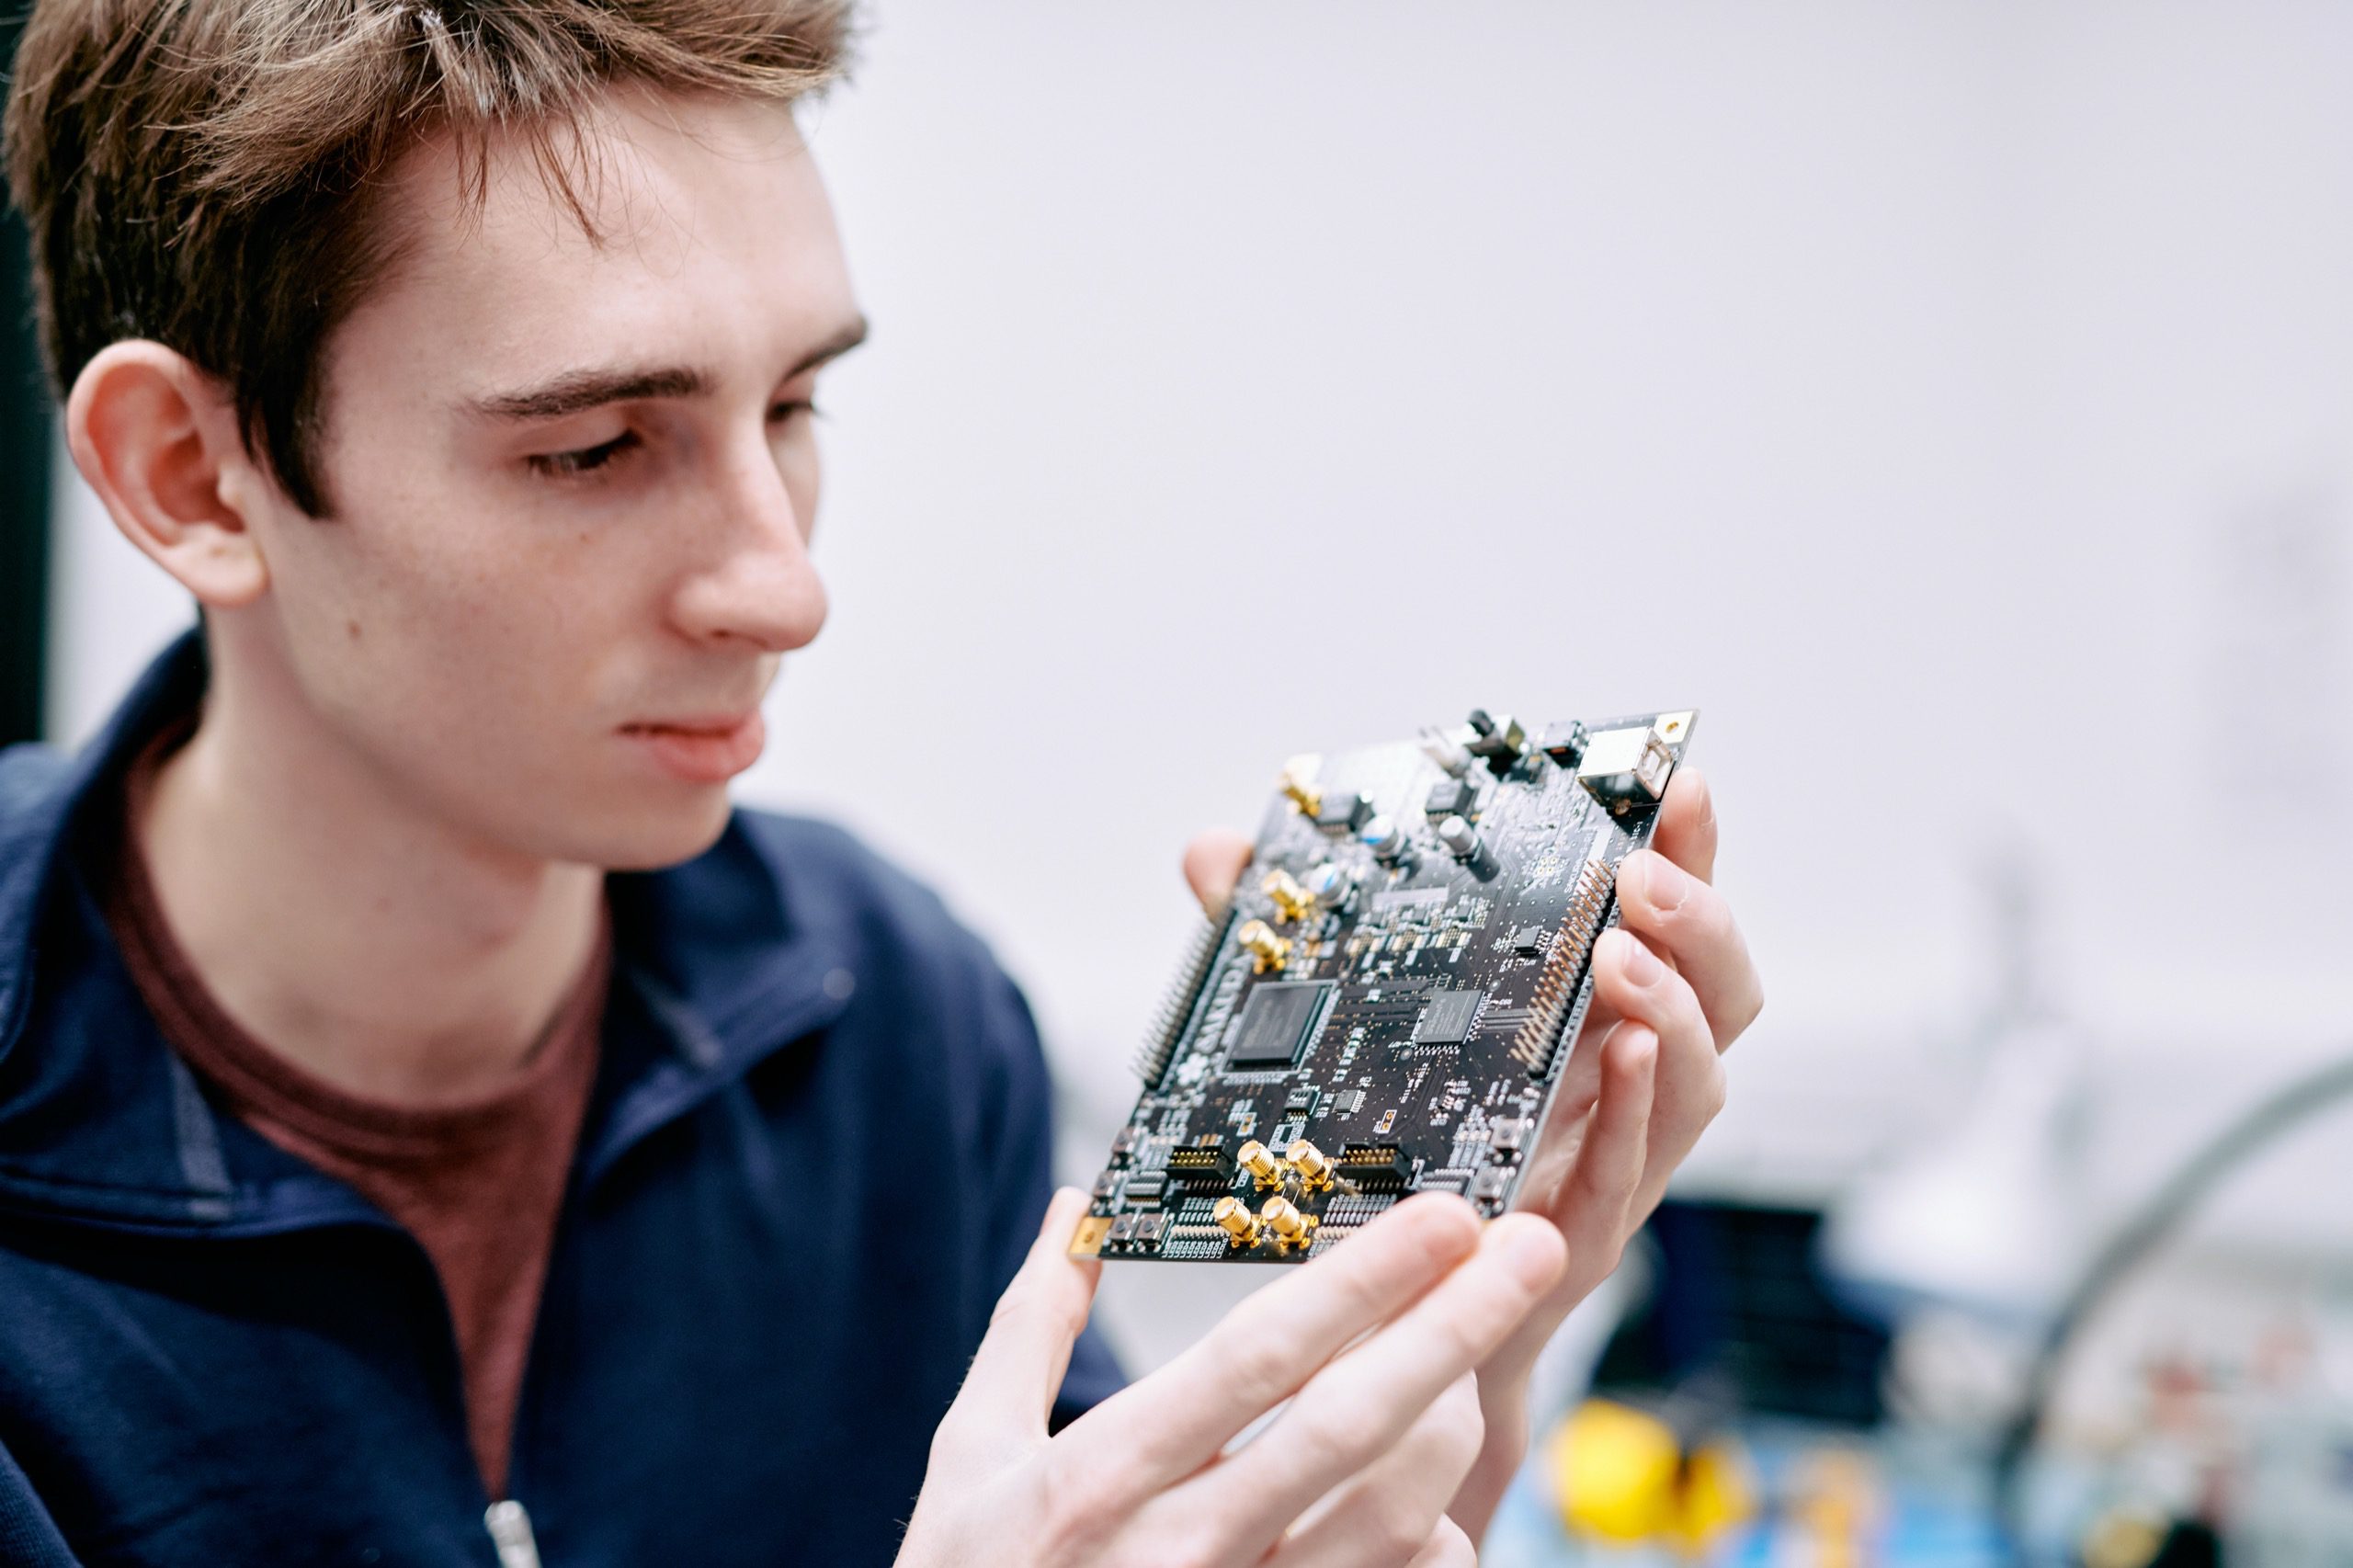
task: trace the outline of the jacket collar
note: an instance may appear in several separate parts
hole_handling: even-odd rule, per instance
[[[0,754],[0,1130],[8,1124],[16,1088],[35,1074],[47,1101],[86,1108],[65,1124],[36,1113],[36,1149],[0,1132],[0,1199],[22,1204],[31,1191],[82,1217],[135,1227],[203,1225],[249,1232],[351,1218],[357,1196],[331,1179],[279,1160],[280,1181],[245,1185],[228,1179],[223,1140],[257,1149],[254,1137],[213,1114],[152,1027],[119,1028],[125,1008],[144,1017],[109,950],[99,983],[74,941],[44,960],[44,939],[86,912],[63,906],[78,882],[67,852],[87,811],[114,809],[116,781],[153,734],[201,703],[209,671],[201,633],[191,629],[153,661],[91,744],[70,759],[30,746]],[[609,877],[616,963],[605,1031],[606,1059],[582,1143],[584,1167],[593,1179],[640,1140],[779,1048],[820,1030],[842,1013],[850,991],[838,922],[794,902],[790,870],[738,815],[712,849],[676,868]],[[169,1126],[172,1144],[126,1167],[124,1155],[147,1131]],[[31,1039],[37,992],[55,1000]],[[31,1049],[38,1061],[10,1059]]]

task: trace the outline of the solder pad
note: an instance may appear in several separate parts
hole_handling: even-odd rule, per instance
[[[1590,1003],[1592,947],[1616,915],[1615,876],[1624,856],[1649,843],[1667,778],[1687,746],[1696,714],[1686,710],[1526,731],[1511,720],[1474,712],[1472,723],[1411,742],[1292,761],[1229,910],[1199,931],[1137,1061],[1146,1085],[1101,1174],[1072,1250],[1114,1259],[1293,1262],[1320,1255],[1410,1192],[1460,1193],[1488,1217],[1508,1210],[1550,1114],[1568,1052]]]

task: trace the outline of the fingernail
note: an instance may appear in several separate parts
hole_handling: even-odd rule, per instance
[[[1559,1267],[1560,1248],[1554,1240],[1539,1229],[1540,1222],[1514,1224],[1504,1243],[1506,1263],[1523,1284],[1532,1290],[1540,1290],[1550,1285]]]
[[[1665,967],[1645,943],[1630,933],[1621,932],[1620,936],[1626,946],[1626,955],[1623,960],[1623,972],[1630,983],[1638,987],[1646,988],[1657,983],[1665,974]]]
[[[1645,856],[1641,863],[1642,892],[1644,899],[1653,908],[1663,914],[1673,914],[1688,896],[1691,879],[1665,857],[1654,852]]]

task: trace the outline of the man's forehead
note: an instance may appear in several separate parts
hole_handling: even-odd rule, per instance
[[[434,341],[462,343],[487,385],[585,356],[676,357],[679,334],[721,332],[740,347],[774,332],[779,352],[799,352],[794,337],[828,336],[855,315],[829,204],[789,109],[777,103],[615,94],[578,124],[535,135],[510,131],[478,148],[446,136],[414,148],[393,175],[383,215],[399,257],[381,284],[382,305]]]

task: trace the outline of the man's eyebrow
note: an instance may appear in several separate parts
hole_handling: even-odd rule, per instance
[[[544,420],[563,417],[615,402],[688,397],[707,393],[716,382],[713,374],[699,368],[681,366],[652,368],[620,367],[569,369],[532,387],[491,393],[469,401],[466,412],[477,418],[494,421]],[[870,324],[863,316],[849,322],[803,356],[787,373],[786,380],[798,378],[861,345],[867,338]]]
[[[786,380],[795,379],[861,346],[869,338],[870,322],[861,314],[848,322],[803,357],[788,373]]]
[[[498,421],[552,419],[615,402],[693,396],[709,391],[713,380],[708,372],[692,367],[581,369],[564,371],[536,386],[488,394],[469,401],[466,412],[478,418]]]

